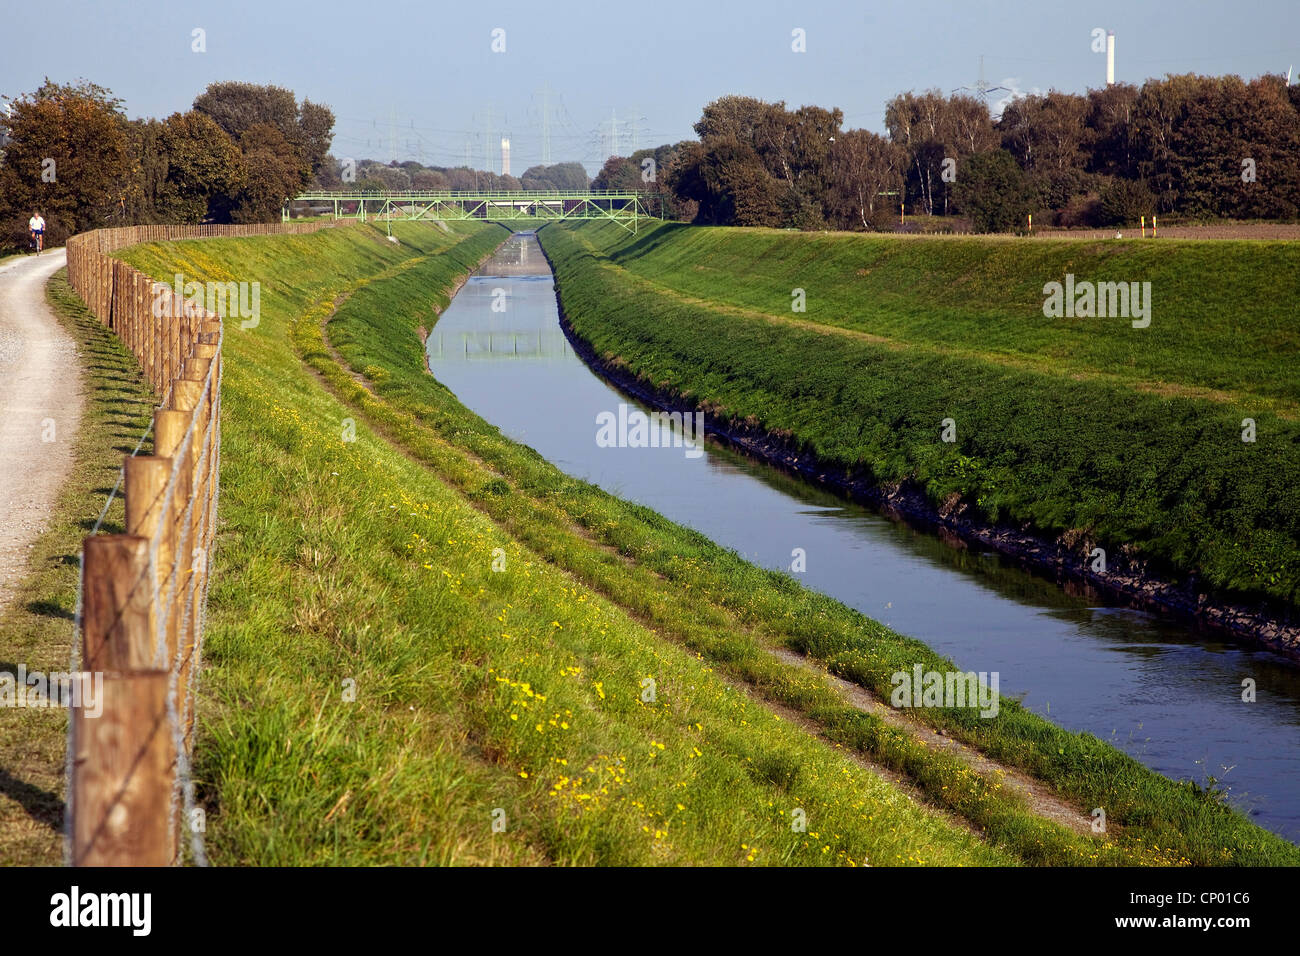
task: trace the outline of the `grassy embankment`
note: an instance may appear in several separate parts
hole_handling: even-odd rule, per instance
[[[126,257],[158,274],[263,282],[262,318],[256,330],[228,335],[224,388],[222,530],[214,566],[199,766],[209,807],[209,849],[219,863],[580,862],[1000,863],[1016,859],[907,798],[845,755],[731,688],[707,662],[658,636],[631,612],[542,557],[475,507],[473,499],[359,424],[355,443],[342,441],[346,420],[359,414],[332,396],[294,350],[303,344],[316,364],[328,363],[310,344],[338,300],[401,289],[406,315],[429,322],[447,287],[506,235],[498,227],[460,227],[450,236],[426,226],[399,230],[406,244],[394,248],[370,227],[327,231],[316,236],[162,244],[127,250]],[[509,480],[450,445],[444,448],[478,496],[509,493]],[[562,544],[573,564],[624,562],[576,534]],[[792,833],[789,821],[794,806],[808,812],[808,833]],[[647,676],[658,682],[655,703],[641,700]],[[492,832],[497,807],[505,832]]]
[[[9,608],[0,615],[0,671],[14,673],[21,663],[31,671],[66,672],[69,666],[80,544],[98,517],[125,455],[132,452],[149,422],[154,402],[152,391],[141,383],[141,372],[131,353],[89,313],[67,283],[62,269],[47,284],[47,299],[78,346],[84,396],[81,421],[74,439],[74,464],[58,499],[54,516],[30,553],[28,574],[20,581]],[[61,858],[62,812],[67,724],[64,710],[0,707],[0,864],[57,864]],[[106,515],[103,531],[116,534],[123,530],[123,506],[120,496]]]
[[[873,483],[916,482],[936,504],[957,493],[987,522],[1008,522],[1072,541],[1083,556],[1096,544],[1175,577],[1190,575],[1228,595],[1295,603],[1300,595],[1300,380],[1293,368],[1300,346],[1295,275],[1300,268],[1300,244],[1283,242],[1100,242],[793,234],[779,231],[690,228],[665,223],[633,237],[611,225],[545,229],[540,238],[556,264],[566,311],[579,334],[647,382],[705,403],[722,420],[754,423]],[[1151,326],[1136,329],[1124,318],[1044,318],[1043,285],[1070,273],[1079,281],[1151,282]],[[956,443],[941,442],[942,419],[956,422]],[[1256,420],[1257,441],[1242,441],[1244,418]],[[795,288],[806,293],[806,314],[791,311]]]
[[[1104,838],[1076,834],[1042,819],[996,779],[847,703],[817,676],[773,659],[771,647],[794,647],[877,691],[897,669],[952,667],[932,651],[650,513],[566,476],[470,413],[425,373],[417,329],[432,327],[447,288],[505,234],[495,227],[457,227],[457,245],[432,227],[402,224],[396,248],[367,227],[289,238],[221,240],[139,247],[123,255],[155,275],[263,281],[262,325],[228,338],[223,447],[223,530],[215,560],[200,768],[212,813],[208,840],[220,862],[918,862],[1093,862],[1296,863],[1300,852],[1189,785],[1170,783],[1092,736],[1067,733],[1005,700],[998,718],[980,721],[969,711],[928,710],[921,717],[1003,761],[1035,772],[1081,810],[1104,806],[1112,832]],[[886,767],[956,819],[956,826],[909,804],[858,762]],[[809,833],[791,833],[790,810],[808,811]],[[491,809],[504,809],[508,830],[492,835]],[[345,417],[357,422],[356,443],[341,441]],[[644,679],[656,680],[656,703],[642,701]],[[356,702],[341,699],[348,678],[356,681]]]

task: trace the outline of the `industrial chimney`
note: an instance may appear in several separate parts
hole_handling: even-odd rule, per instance
[[[1114,76],[1115,35],[1113,30],[1107,30],[1106,58],[1107,60],[1106,73],[1106,82],[1107,86],[1113,85],[1115,81]]]
[[[501,138],[501,163],[503,176],[510,175],[510,140],[507,138]]]

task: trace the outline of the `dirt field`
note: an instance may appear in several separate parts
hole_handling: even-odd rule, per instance
[[[1157,238],[1190,239],[1217,239],[1300,240],[1300,224],[1263,222],[1259,223],[1232,223],[1205,225],[1159,226]],[[1109,229],[1077,230],[1063,230],[1053,229],[1035,230],[1036,234],[1058,238],[1113,238],[1118,231],[1125,238],[1141,238],[1141,228],[1118,227]],[[1151,237],[1151,228],[1148,222],[1146,231],[1147,237]]]

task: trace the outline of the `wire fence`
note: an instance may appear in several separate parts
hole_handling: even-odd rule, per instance
[[[223,323],[221,317],[108,254],[140,242],[315,232],[332,222],[230,226],[141,226],[99,230],[69,238],[67,245],[68,280],[93,314],[130,348],[161,401],[148,428],[125,463],[90,535],[83,541],[71,665],[75,683],[67,752],[65,862],[78,866],[206,864],[204,812],[197,804],[190,768],[193,751],[197,678],[200,671],[212,542],[215,536],[219,487]],[[98,533],[118,490],[124,491],[125,534]],[[152,431],[154,455],[138,454]]]

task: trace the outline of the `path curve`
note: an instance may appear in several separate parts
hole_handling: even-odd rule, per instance
[[[29,550],[39,534],[45,529],[59,491],[73,464],[73,445],[82,412],[81,376],[76,344],[60,325],[45,298],[45,284],[51,275],[66,264],[66,252],[61,249],[0,264],[0,611],[5,610],[27,566]]]

